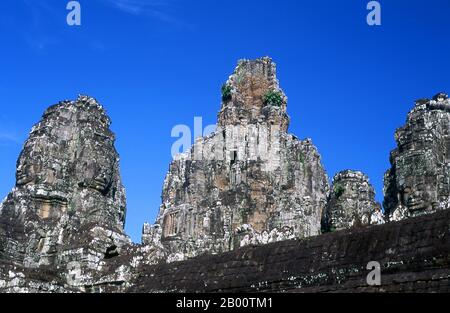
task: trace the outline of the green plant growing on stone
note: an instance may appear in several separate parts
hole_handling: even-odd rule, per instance
[[[333,193],[334,191],[334,197],[335,195],[336,199],[338,199],[342,196],[345,191],[345,189],[342,185],[338,184],[334,187]]]
[[[68,206],[67,215],[68,213],[69,217],[71,217],[75,215],[76,214],[76,210],[75,206],[71,201]]]
[[[236,83],[239,85],[241,85],[244,80],[244,76],[243,73],[238,73],[236,76]]]
[[[224,102],[228,102],[229,101],[232,99],[232,86],[231,86],[227,84],[223,84],[222,89],[222,99]]]
[[[305,160],[305,158],[302,152],[300,152],[298,158],[299,162],[302,164],[304,164]]]
[[[263,100],[264,104],[268,106],[270,106],[281,107],[283,103],[283,98],[281,93],[277,91],[269,91],[264,95]]]

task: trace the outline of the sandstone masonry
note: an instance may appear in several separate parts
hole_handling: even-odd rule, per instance
[[[162,190],[162,202],[156,223],[143,226],[142,244],[133,244],[124,231],[126,211],[125,191],[120,178],[119,157],[114,145],[115,137],[110,128],[110,120],[102,106],[92,97],[80,96],[74,101],[63,101],[47,109],[42,118],[32,129],[17,162],[16,185],[0,205],[0,292],[15,292],[246,291],[448,291],[449,273],[448,233],[450,182],[450,99],[443,92],[432,99],[419,100],[408,115],[407,124],[396,132],[397,147],[391,154],[391,167],[385,175],[384,217],[367,176],[359,171],[342,171],[334,177],[331,189],[318,152],[310,139],[300,140],[288,132],[290,119],[287,113],[287,99],[276,77],[276,66],[269,57],[255,60],[242,60],[222,88],[222,105],[218,115],[218,129],[209,136],[198,139],[189,151],[176,157],[170,165]],[[385,287],[368,289],[361,279],[366,261],[379,260],[387,270]]]

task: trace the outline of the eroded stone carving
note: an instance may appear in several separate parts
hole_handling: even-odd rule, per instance
[[[441,93],[430,99],[417,100],[415,107],[409,112],[406,125],[396,131],[395,137],[397,144],[397,148],[391,152],[390,159],[392,166],[385,175],[384,191],[385,195],[384,206],[386,213],[393,221],[424,214],[431,213],[444,208],[449,208],[450,184],[450,100],[446,94]]]
[[[0,292],[115,292],[128,290],[146,266],[164,262],[175,262],[206,253],[213,254],[244,247],[318,235],[323,225],[325,231],[383,223],[384,218],[367,177],[362,172],[346,171],[336,174],[331,190],[317,150],[309,139],[301,141],[288,132],[287,98],[279,86],[274,63],[268,57],[251,61],[243,59],[224,87],[223,102],[218,117],[218,129],[209,136],[198,139],[192,149],[176,158],[171,164],[163,186],[162,203],[156,224],[143,226],[142,245],[132,244],[123,229],[126,211],[125,194],[119,175],[119,158],[114,146],[114,136],[109,128],[110,122],[103,108],[92,98],[82,95],[75,101],[65,101],[51,107],[45,112],[42,119],[32,130],[17,163],[16,186],[0,205]],[[409,114],[407,124],[396,132],[398,147],[391,154],[392,167],[385,176],[385,207],[391,221],[432,212],[449,207],[449,132],[450,99],[444,94],[439,94],[431,100],[420,100]]]
[[[301,238],[320,234],[320,221],[329,187],[327,177],[320,160],[320,155],[310,140],[301,141],[288,133],[289,118],[286,112],[287,99],[279,86],[275,65],[269,57],[251,61],[247,60],[240,61],[235,71],[226,84],[229,94],[225,96],[218,117],[218,130],[208,137],[198,139],[191,150],[179,156],[172,162],[164,184],[160,212],[155,226],[144,226],[144,243],[154,242],[154,238],[160,238],[169,255],[169,260],[179,260],[205,253],[219,253],[248,244],[255,244],[291,238]]]
[[[384,219],[380,204],[375,201],[375,194],[373,186],[369,182],[368,177],[361,172],[357,171],[346,170],[335,175],[330,194],[323,216],[322,223],[322,228],[323,232],[334,231],[354,227],[384,223]]]
[[[126,210],[125,195],[119,173],[119,157],[114,147],[115,137],[109,128],[110,121],[102,107],[91,97],[81,96],[75,101],[64,101],[47,109],[41,121],[33,127],[18,160],[16,179],[16,186],[0,206],[0,259],[18,270],[22,267],[29,269],[48,267],[59,269],[57,277],[69,286],[88,285],[95,275],[91,271],[101,268],[105,253],[113,246],[117,254],[123,246],[131,243],[123,230]],[[69,271],[68,264],[78,263],[80,277],[67,280]],[[9,288],[20,288],[13,285]]]

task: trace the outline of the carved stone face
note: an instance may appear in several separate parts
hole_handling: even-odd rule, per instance
[[[17,186],[33,184],[43,188],[66,193],[73,192],[76,187],[86,187],[94,189],[102,193],[107,193],[113,179],[116,158],[111,152],[113,143],[111,137],[94,137],[103,130],[87,131],[80,127],[72,126],[73,120],[68,119],[61,122],[61,118],[51,115],[39,125],[26,144],[24,150],[19,159],[16,175]],[[52,133],[43,135],[41,129],[46,129],[49,123],[53,126]]]
[[[413,187],[405,187],[401,196],[401,203],[407,207],[412,214],[416,211],[420,211],[427,210],[431,209],[433,200],[432,192],[426,188],[424,184],[417,184]]]
[[[34,163],[25,158],[20,158],[19,165],[16,172],[16,184],[19,186],[25,185],[32,182],[35,182],[37,174],[40,170],[41,166],[38,162]]]
[[[96,190],[102,193],[106,193],[110,187],[113,177],[113,172],[115,159],[108,159],[102,151],[106,151],[111,148],[102,142],[101,147],[97,147],[93,152],[91,148],[87,148],[91,151],[89,155],[84,157],[76,163],[78,168],[77,173],[81,173],[81,177],[77,177],[78,184],[82,186],[91,188]]]

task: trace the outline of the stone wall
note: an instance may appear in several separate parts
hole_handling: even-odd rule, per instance
[[[186,261],[140,268],[139,274],[128,291],[135,292],[157,292],[161,291],[184,292],[346,292],[450,292],[450,210],[443,210],[436,213],[381,225],[371,226],[340,231],[306,239],[285,241],[261,246],[250,246],[216,256],[203,256]],[[381,263],[381,287],[371,287],[367,285],[366,278],[369,272],[366,267],[371,260]]]

